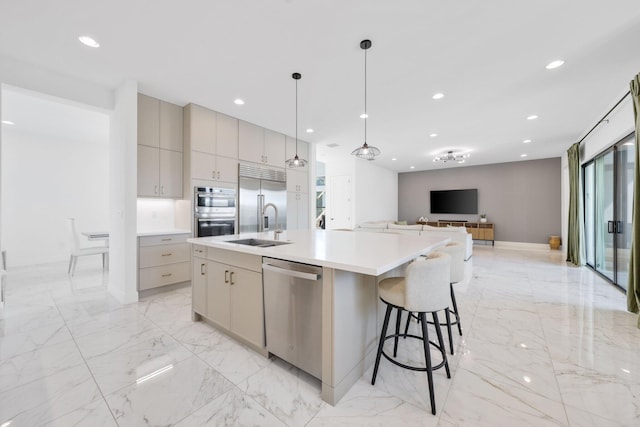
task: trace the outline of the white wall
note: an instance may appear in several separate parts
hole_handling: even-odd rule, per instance
[[[324,151],[323,156],[319,156],[319,160],[325,163],[327,199],[327,218],[331,218],[331,177],[338,176],[350,176],[352,184],[352,203],[351,228],[364,221],[385,219],[396,220],[398,213],[398,174],[375,164],[375,161],[370,162],[347,155],[338,154],[334,155]]]
[[[70,244],[66,218],[75,217],[77,230],[108,230],[108,115],[102,114],[104,141],[87,141],[53,140],[43,135],[33,135],[9,130],[7,126],[3,126],[2,149],[2,226],[3,248],[7,250],[9,266],[17,266],[68,260]],[[88,257],[79,262],[93,263],[101,267],[101,257]],[[87,246],[97,243],[84,241]]]
[[[354,194],[355,212],[355,223],[356,225],[366,221],[390,219],[394,220],[398,219],[402,220],[406,218],[398,218],[398,174],[394,172],[376,165],[375,162],[366,161],[355,159],[355,190]]]

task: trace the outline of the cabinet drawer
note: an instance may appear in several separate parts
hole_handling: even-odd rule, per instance
[[[190,280],[191,263],[189,261],[167,265],[139,269],[139,290],[144,290]]]
[[[139,251],[139,268],[144,268],[149,267],[189,261],[190,257],[190,249],[188,243],[178,243],[176,244],[172,244],[153,246],[149,246],[141,247]]]
[[[140,247],[166,244],[181,243],[186,242],[187,239],[191,237],[189,233],[183,234],[159,235],[149,236],[145,236],[139,237],[139,243]]]
[[[192,254],[194,257],[205,258],[206,258],[207,249],[205,246],[197,245],[193,245]]]

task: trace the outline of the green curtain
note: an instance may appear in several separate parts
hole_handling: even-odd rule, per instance
[[[579,143],[575,143],[568,149],[569,188],[570,192],[569,197],[568,225],[567,248],[567,261],[571,262],[576,265],[581,265],[580,234],[580,177],[579,173],[580,167],[580,147]]]
[[[627,307],[630,312],[638,313],[640,302],[640,248],[636,245],[640,243],[640,206],[638,205],[640,197],[640,156],[639,152],[640,144],[640,118],[639,114],[640,110],[640,73],[634,77],[630,84],[630,90],[634,108],[635,134],[635,161],[633,206],[632,219],[632,241],[630,254],[627,297]],[[638,320],[638,328],[640,328],[640,317]]]

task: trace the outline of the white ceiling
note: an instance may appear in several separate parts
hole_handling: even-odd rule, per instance
[[[183,105],[190,101],[290,135],[295,133],[294,83],[290,73],[302,72],[299,88],[300,137],[321,145],[336,143],[345,154],[363,142],[363,53],[358,42],[367,37],[374,43],[368,54],[368,142],[383,151],[376,163],[399,172],[443,167],[432,162],[433,155],[451,149],[472,154],[466,165],[522,160],[523,152],[531,159],[558,156],[580,137],[628,90],[628,83],[640,69],[640,2],[636,0],[537,0],[528,2],[509,0],[462,0],[445,2],[430,0],[191,0],[180,2],[168,0],[111,1],[67,0],[63,2],[26,0],[2,2],[0,17],[0,54],[114,88],[125,79],[137,79],[141,92]],[[90,34],[102,44],[98,50],[85,47],[76,40],[82,34]],[[546,70],[544,65],[560,57],[567,63],[557,70]],[[441,91],[446,97],[435,102],[430,96]],[[241,107],[232,103],[239,96],[247,102]],[[526,121],[529,114],[539,114],[539,120]],[[317,130],[312,135],[303,132],[308,126]]]

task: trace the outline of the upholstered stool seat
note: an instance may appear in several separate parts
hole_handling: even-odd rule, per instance
[[[427,258],[420,258],[409,265],[405,272],[405,277],[395,277],[382,280],[378,285],[379,297],[387,305],[378,348],[372,379],[372,386],[375,382],[380,362],[382,356],[396,365],[406,369],[427,372],[431,407],[432,413],[436,414],[432,371],[444,367],[448,378],[450,378],[450,372],[445,348],[438,318],[436,312],[444,310],[447,314],[450,301],[449,293],[450,275],[450,257],[447,253],[434,252]],[[400,336],[413,338],[422,340],[426,367],[411,366],[402,363],[395,359],[397,356],[398,340]],[[422,327],[422,336],[407,334],[400,334],[400,321],[403,311],[414,312],[421,321]],[[426,318],[426,313],[431,313],[438,339],[438,343],[429,340],[428,329]],[[435,347],[442,354],[442,362],[434,367],[431,361],[431,346]],[[386,335],[391,313],[396,308],[396,323],[395,334]],[[384,342],[389,339],[394,339],[393,357],[389,355],[383,350]]]
[[[451,305],[446,314],[446,323],[441,323],[442,326],[447,326],[448,336],[449,340],[450,352],[453,356],[454,352],[453,339],[451,329],[451,325],[457,325],[460,336],[462,336],[462,331],[459,313],[458,309],[453,285],[464,280],[464,264],[465,250],[464,245],[458,242],[451,242],[445,246],[438,248],[438,251],[449,254],[451,258],[450,287],[450,291]],[[418,317],[410,313],[405,326],[405,334],[407,333],[411,319]],[[451,321],[450,314],[455,315],[455,320]]]

